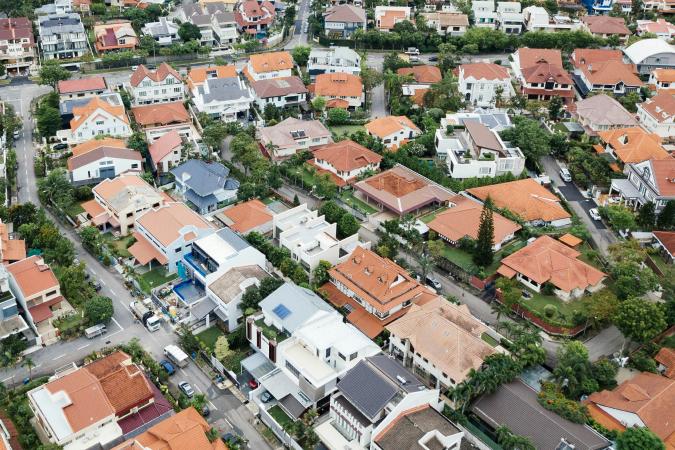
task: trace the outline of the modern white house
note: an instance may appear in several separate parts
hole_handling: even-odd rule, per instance
[[[160,17],[157,22],[150,22],[143,26],[141,30],[144,35],[150,36],[161,46],[169,46],[174,43],[179,42],[180,38],[178,34],[179,25],[167,20],[167,17]]]
[[[509,1],[505,2],[497,2],[497,28],[507,34],[520,34],[523,28],[524,16],[521,10],[522,6],[520,2],[514,2]]]
[[[560,15],[550,16],[546,9],[540,6],[529,6],[523,9],[523,24],[527,31],[545,31],[549,32],[566,31],[575,31],[581,28],[582,24],[579,20],[573,19],[567,16]]]
[[[644,102],[637,105],[637,111],[638,117],[642,125],[649,131],[657,134],[665,140],[671,140],[675,139],[675,96],[669,92],[665,91],[659,93],[653,97],[649,98]]]
[[[675,46],[669,44],[663,40],[658,38],[644,39],[636,42],[623,50],[625,55],[629,62],[636,65],[639,74],[645,75],[649,74],[655,69],[671,69],[675,68]]]
[[[141,105],[182,101],[185,95],[185,89],[180,74],[165,62],[160,64],[157,70],[149,70],[144,65],[140,65],[132,74],[127,88],[132,97],[132,103],[135,105]]]
[[[40,46],[44,59],[69,59],[81,57],[89,53],[88,38],[83,24],[80,15],[76,13],[69,13],[65,14],[52,14],[38,18],[38,28],[40,39]]]
[[[315,47],[313,47],[310,53],[307,65],[307,71],[313,81],[318,74],[329,73],[347,73],[355,75],[359,75],[361,71],[361,58],[359,54],[348,47],[331,47],[327,49]]]
[[[254,98],[250,88],[240,78],[236,77],[218,78],[209,78],[193,92],[193,101],[197,110],[205,113],[212,117],[228,122],[232,122],[238,119],[247,117],[249,111]]]
[[[215,49],[228,49],[239,40],[239,33],[237,27],[237,23],[234,14],[228,6],[222,2],[208,2],[200,3],[196,2],[191,4],[185,4],[177,10],[177,16],[182,21],[191,23],[199,28],[201,35],[199,41],[201,45],[209,46]]]
[[[474,17],[475,27],[495,29],[497,21],[497,15],[495,11],[495,2],[492,0],[480,0],[471,2],[471,7]]]
[[[71,183],[77,186],[89,184],[95,184],[106,178],[113,178],[122,173],[142,173],[142,157],[140,152],[127,148],[121,140],[113,139],[94,139],[72,149],[74,154],[67,161],[67,168]],[[77,154],[74,149],[78,149]]]
[[[515,94],[507,68],[491,63],[476,63],[472,64],[463,64],[458,67],[458,89],[465,101],[480,107],[489,107],[494,106],[498,97],[502,100],[506,101]]]

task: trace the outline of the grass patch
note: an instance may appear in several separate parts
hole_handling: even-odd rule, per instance
[[[112,251],[116,256],[124,258],[129,258],[132,256],[128,249],[131,246],[135,239],[132,234],[118,239],[114,237],[111,233],[105,233],[102,235],[106,243],[106,244]]]
[[[561,323],[567,326],[574,326],[573,317],[576,312],[586,313],[586,306],[581,298],[569,301],[563,301],[554,295],[546,295],[532,291],[523,287],[523,290],[527,290],[532,294],[532,298],[528,299],[522,298],[521,303],[525,308],[540,315],[542,319],[552,324]],[[549,318],[545,315],[545,307],[550,304],[555,306],[557,310],[555,314]]]
[[[83,324],[84,319],[79,311],[76,311],[75,313],[59,317],[59,318],[54,320],[54,326],[62,332],[67,332],[74,328],[77,328]]]
[[[344,134],[350,135],[353,133],[360,131],[365,131],[364,126],[360,125],[342,125],[338,126],[330,126],[328,127],[331,132],[336,134],[336,135],[340,136]]]
[[[340,199],[345,203],[358,211],[363,212],[367,214],[374,214],[379,211],[373,207],[360,199],[354,196],[354,193],[351,191],[343,191],[340,195]]]
[[[675,348],[675,335],[672,335],[664,339],[660,342],[663,346],[670,348]]]
[[[471,254],[464,250],[446,244],[443,252],[443,256],[471,274],[477,268],[473,261]],[[484,272],[486,276],[494,274],[500,265],[502,259],[519,249],[525,246],[527,242],[517,239],[507,244],[494,254],[493,263],[489,266],[485,268]]]
[[[497,347],[499,344],[499,342],[492,337],[486,333],[482,333],[481,338],[484,341],[493,347]]]
[[[207,347],[212,351],[214,350],[216,341],[220,336],[225,335],[218,327],[214,326],[196,335],[197,339],[198,339]]]
[[[459,248],[454,247],[446,244],[442,253],[443,257],[454,263],[460,267],[468,272],[470,272],[475,268],[475,264],[473,263],[472,256],[467,252]]]
[[[282,428],[284,428],[288,424],[292,423],[293,421],[277,404],[267,411]]]
[[[271,204],[276,201],[274,198],[268,197],[266,197],[261,200],[263,204],[267,205]]]
[[[65,212],[70,218],[74,220],[78,215],[85,212],[80,203],[74,202],[72,203],[66,209],[65,207]]]
[[[223,360],[222,361],[224,367],[233,372],[238,373],[241,371],[241,363],[248,355],[248,351],[245,349],[235,350],[237,349],[232,349],[232,353]]]
[[[427,224],[434,220],[438,214],[448,209],[447,207],[442,207],[427,214],[419,218],[423,223]]]
[[[667,264],[663,257],[659,254],[653,254],[649,256],[651,257],[651,259],[660,271],[664,274],[668,274],[670,269],[674,266]]]
[[[162,267],[157,267],[145,273],[136,276],[140,288],[144,293],[149,294],[151,290],[172,280],[177,278],[178,274],[170,274]]]

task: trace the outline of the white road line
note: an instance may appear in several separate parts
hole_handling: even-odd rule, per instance
[[[121,326],[117,320],[113,317],[110,319],[119,327],[119,331],[125,330],[123,329],[125,328]]]
[[[85,344],[85,345],[78,347],[77,351],[78,350],[80,350],[85,348],[89,346],[91,344]]]
[[[93,275],[97,275],[96,271],[95,270],[90,268],[89,270]]]
[[[11,376],[6,378],[0,381],[4,382],[3,383],[8,380],[14,378]]]
[[[55,360],[59,359],[65,356],[66,356],[66,354],[62,354],[53,358]]]
[[[117,293],[112,289],[110,289],[110,291],[113,295],[117,296]]]
[[[101,280],[100,279],[100,283],[105,286],[106,285],[105,281]]]
[[[217,411],[218,409],[209,399],[208,402],[210,406],[211,404],[211,408]]]
[[[204,393],[200,387],[196,384],[195,383],[195,387],[199,392],[203,394]]]

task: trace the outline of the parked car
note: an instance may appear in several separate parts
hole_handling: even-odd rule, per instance
[[[102,286],[100,282],[98,281],[92,281],[91,283],[93,288],[94,288],[96,292],[99,292],[102,288]]]
[[[202,408],[201,413],[203,417],[208,417],[210,414],[210,410],[208,406],[208,405],[205,404]]]
[[[522,290],[522,297],[526,299],[531,299],[533,296],[530,292],[526,290]]]
[[[161,360],[159,363],[169,376],[174,374],[175,370],[172,364],[167,360]]]
[[[432,287],[438,291],[440,291],[442,288],[441,282],[431,275],[427,275],[426,278],[426,283],[427,285]]]
[[[234,442],[236,438],[236,437],[233,433],[229,432],[221,436],[221,439],[226,443]]]
[[[438,57],[434,55],[430,56],[429,55],[428,61],[430,62],[434,62],[438,61]]]
[[[410,274],[410,276],[416,280],[416,281],[421,282],[421,276],[414,271],[411,271]]]
[[[590,216],[593,220],[600,221],[601,219],[601,217],[597,208],[592,208],[589,210],[589,214]]]
[[[135,72],[138,68],[138,66],[137,65],[133,65],[132,67],[131,65],[131,71]]]
[[[572,178],[571,174],[567,168],[561,168],[559,172],[560,175],[563,181],[568,182],[572,182]]]
[[[194,390],[188,382],[184,381],[183,381],[178,384],[179,389],[189,398],[192,398],[194,394]]]
[[[259,383],[254,379],[250,379],[248,382],[248,384],[249,388],[253,389],[257,389],[259,385]]]
[[[53,150],[64,150],[68,148],[68,144],[64,143],[58,143],[53,146]]]
[[[268,391],[266,391],[261,394],[260,398],[263,403],[267,403],[272,400],[273,397],[272,396]]]

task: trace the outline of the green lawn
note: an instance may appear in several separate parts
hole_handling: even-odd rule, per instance
[[[472,260],[472,256],[468,253],[458,248],[446,244],[443,252],[443,256],[450,261],[456,264],[462,268],[467,271],[471,271],[475,266]]]
[[[651,259],[662,273],[664,274],[668,274],[669,270],[673,268],[673,266],[668,264],[660,254],[653,254],[649,256],[651,257]]]
[[[207,329],[196,335],[196,337],[208,347],[212,351],[214,351],[216,340],[221,336],[225,334],[218,327],[214,326]]]
[[[447,207],[444,207],[437,209],[421,217],[420,216],[420,220],[424,223],[427,224],[434,220],[437,215],[438,214],[448,209]]]
[[[267,411],[282,428],[289,424],[293,422],[293,421],[277,404]]]
[[[361,125],[344,125],[340,126],[328,126],[329,130],[339,136],[346,134],[350,135],[358,131],[365,131],[365,128]]]
[[[118,239],[114,237],[111,233],[104,233],[102,236],[106,242],[109,246],[112,245],[111,249],[116,256],[124,258],[128,258],[132,256],[128,250],[128,247],[132,245],[134,238],[132,234]]]
[[[162,267],[156,267],[145,273],[137,275],[136,279],[137,279],[139,286],[144,293],[149,294],[154,288],[177,278],[178,274],[170,274]]]
[[[71,218],[74,219],[78,216],[77,215],[85,212],[80,203],[74,202],[71,205],[65,209],[66,214]]]
[[[84,320],[82,316],[78,310],[74,314],[66,315],[54,320],[54,326],[62,332],[66,332],[73,328],[77,328],[82,324]]]
[[[465,270],[470,272],[477,267],[474,265],[471,254],[459,248],[446,244],[442,255],[447,259],[453,262]],[[496,272],[501,263],[501,261],[507,253],[509,254],[525,246],[526,242],[519,239],[515,239],[496,252],[493,259],[493,263],[484,270],[486,277]]]
[[[367,214],[374,214],[378,212],[378,210],[366,203],[360,199],[355,197],[352,191],[343,191],[340,195],[340,199],[345,203],[358,211],[363,212]]]
[[[245,350],[240,350],[232,349],[232,354],[226,357],[222,362],[225,368],[238,374],[241,370],[241,362],[248,356],[248,352]]]
[[[662,340],[660,343],[661,344],[666,347],[671,348],[675,348],[675,335],[672,335]]]
[[[492,337],[486,333],[482,333],[481,338],[484,341],[493,347],[497,347],[499,344],[499,342],[497,341]]]
[[[576,311],[586,312],[586,307],[582,301],[582,299],[578,299],[569,301],[563,301],[554,295],[546,295],[532,291],[523,287],[522,290],[527,290],[533,295],[530,299],[521,298],[521,304],[528,309],[534,312],[538,312],[545,320],[550,319],[545,316],[544,310],[547,305],[551,304],[557,308],[557,314],[550,318],[551,321],[563,322],[570,326],[573,326],[572,318]]]
[[[274,198],[268,197],[266,197],[261,200],[263,204],[268,205],[276,201]]]

